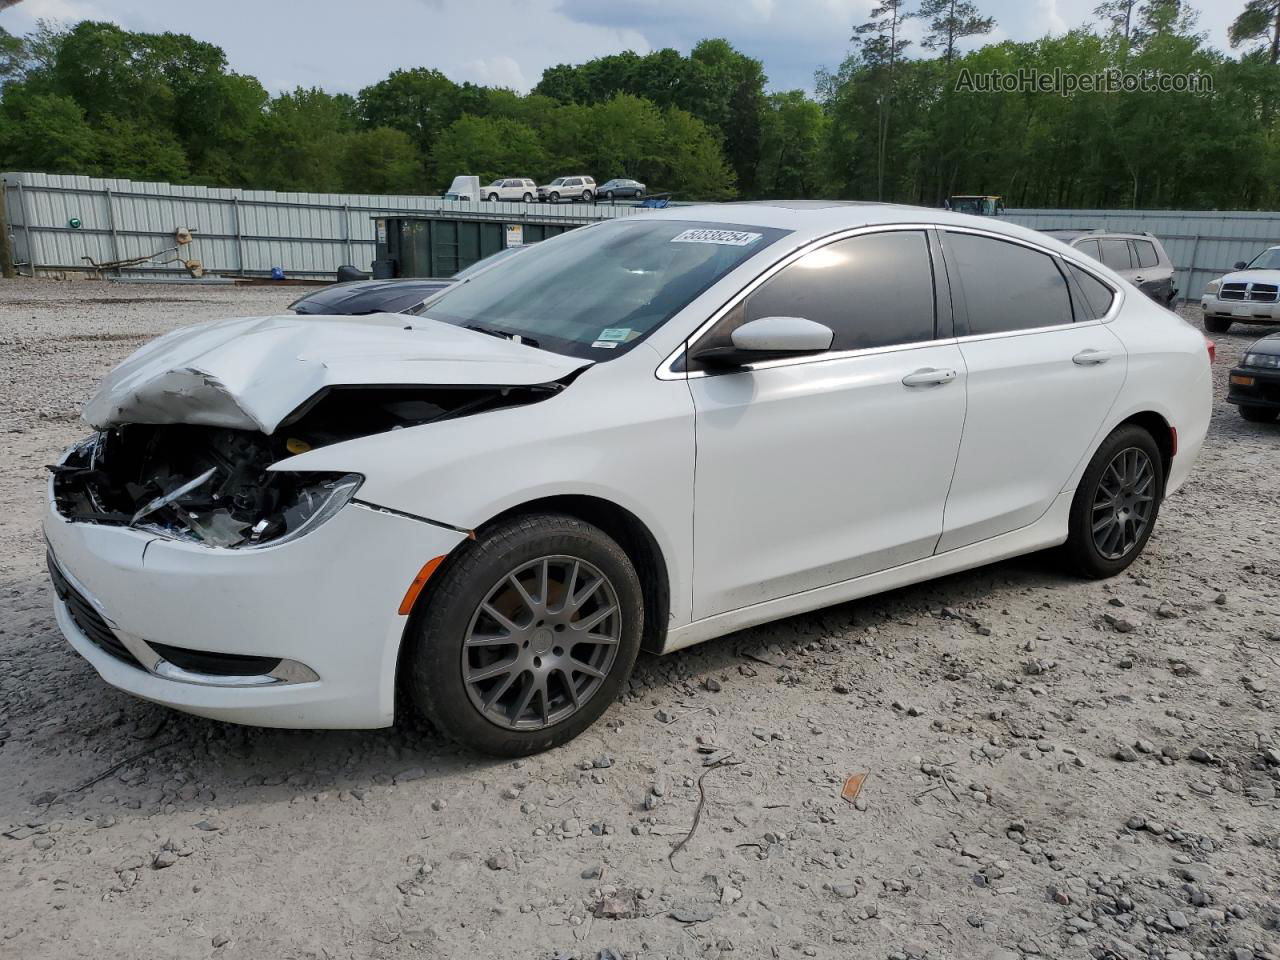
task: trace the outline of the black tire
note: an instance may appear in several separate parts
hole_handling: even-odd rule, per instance
[[[1128,567],[1143,551],[1157,521],[1165,484],[1163,457],[1154,439],[1147,430],[1134,424],[1126,424],[1117,428],[1105,439],[1091,460],[1082,477],[1072,502],[1069,521],[1069,537],[1063,549],[1069,566],[1079,575],[1091,579],[1114,577]],[[1093,529],[1095,502],[1104,474],[1119,454],[1135,449],[1147,458],[1152,472],[1150,513],[1133,546],[1117,557],[1108,557],[1096,544]]]
[[[533,195],[527,192],[523,195],[522,199],[525,204],[533,202]]]
[[[550,193],[548,198],[549,202],[558,202],[560,198],[560,194],[557,192]]]
[[[1275,422],[1280,413],[1279,409],[1267,407],[1240,405],[1238,409],[1242,418],[1247,421],[1257,423],[1270,423]]]
[[[1232,325],[1232,320],[1225,318],[1209,316],[1204,316],[1204,326],[1206,330],[1211,333],[1226,333]]]
[[[568,515],[546,513],[513,518],[480,533],[477,542],[465,545],[460,555],[450,559],[438,580],[432,578],[407,630],[408,678],[407,691],[421,714],[443,735],[477,751],[501,757],[527,756],[562,744],[581,734],[614,702],[630,675],[640,648],[644,614],[640,581],[631,561],[619,545],[598,528]],[[560,722],[530,730],[510,729],[492,720],[474,703],[463,675],[464,644],[477,612],[496,584],[523,565],[547,556],[568,557],[585,561],[606,576],[616,596],[620,620],[616,653],[603,679],[582,705]]]
[[[497,202],[500,198],[497,193],[490,193],[487,199],[491,202]]]
[[[581,199],[585,202],[591,202],[592,198],[592,194],[590,190],[585,190],[582,192]]]
[[[605,198],[611,201],[614,199],[614,193],[611,189],[605,192]]]

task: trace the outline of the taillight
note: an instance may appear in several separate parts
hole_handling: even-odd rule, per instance
[[[1210,362],[1212,365],[1216,360],[1216,345],[1214,341],[1206,337],[1205,342]]]

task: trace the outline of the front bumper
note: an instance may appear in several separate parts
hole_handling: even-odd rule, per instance
[[[1275,409],[1280,409],[1280,370],[1273,369],[1267,370],[1251,367],[1237,367],[1230,370],[1228,381],[1228,389],[1227,402],[1238,405]]]
[[[464,534],[353,502],[306,536],[279,546],[245,550],[213,548],[123,527],[66,521],[50,503],[43,523],[52,564],[65,579],[54,602],[57,621],[65,637],[108,683],[138,697],[208,718],[265,726],[305,728],[362,728],[386,726],[393,722],[396,665],[406,618],[397,613],[406,590],[426,560],[451,552]],[[203,674],[198,651],[259,667],[242,677]],[[145,653],[168,647],[186,651],[185,668]],[[100,619],[86,617],[86,602]],[[125,652],[111,649],[113,635]]]
[[[1229,319],[1242,323],[1265,324],[1280,324],[1280,303],[1269,303],[1232,300],[1221,300],[1213,295],[1207,294],[1202,296],[1201,305],[1205,316]]]

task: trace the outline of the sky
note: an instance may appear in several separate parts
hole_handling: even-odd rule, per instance
[[[508,87],[524,92],[536,84],[544,68],[559,63],[575,63],[627,49],[642,53],[671,46],[685,53],[701,38],[721,36],[763,63],[771,89],[812,89],[815,68],[836,68],[847,54],[852,25],[866,20],[875,0],[361,0],[219,0],[215,3],[180,3],[169,0],[21,0],[0,12],[0,25],[12,33],[26,33],[41,18],[70,23],[83,19],[107,20],[134,31],[187,33],[223,47],[234,70],[256,76],[270,92],[317,85],[332,92],[356,92],[399,67],[430,66],[456,80]],[[1030,40],[1090,23],[1097,0],[976,0],[983,13],[996,17],[998,29],[985,40]],[[1226,49],[1227,26],[1244,5],[1244,0],[1200,0],[1200,27],[1213,45]],[[920,23],[912,22],[907,34],[919,36]]]

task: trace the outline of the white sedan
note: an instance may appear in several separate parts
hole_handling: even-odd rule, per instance
[[[1211,408],[1211,351],[1202,335],[1097,262],[1038,233],[995,220],[901,206],[774,202],[692,207],[608,221],[554,237],[428,302],[420,315],[238,319],[182,328],[141,349],[109,375],[83,414],[96,431],[53,467],[45,526],[60,629],[108,683],[147,699],[220,720],[289,727],[374,727],[392,723],[398,696],[409,700],[446,735],[494,755],[523,755],[567,741],[598,719],[623,687],[641,648],[665,653],[753,625],[1052,546],[1084,577],[1115,576],[1144,550],[1163,499],[1186,480],[1206,432]]]

